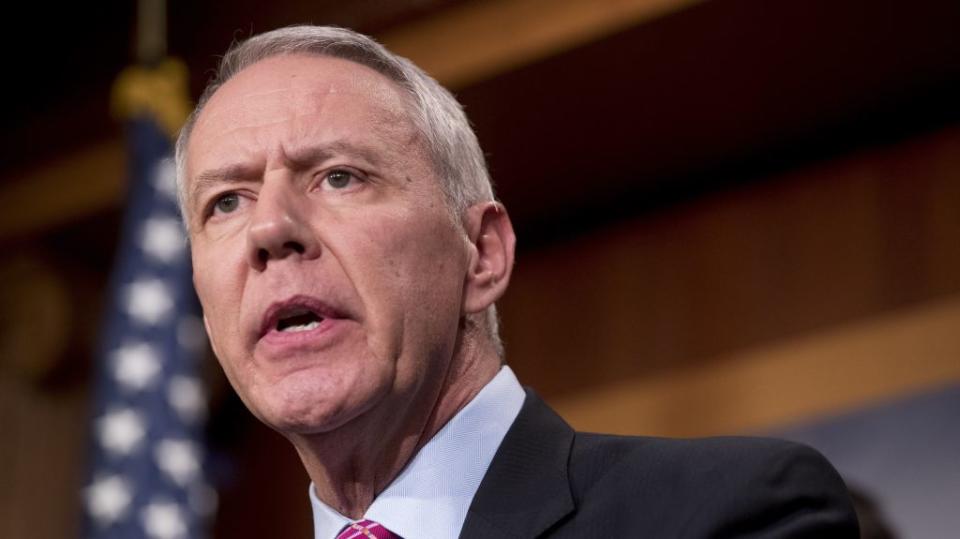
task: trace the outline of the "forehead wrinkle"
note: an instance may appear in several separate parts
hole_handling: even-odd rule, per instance
[[[417,131],[404,104],[374,96],[350,92],[339,92],[333,89],[325,92],[309,91],[295,92],[291,98],[269,99],[286,91],[258,92],[226,107],[222,105],[208,109],[210,113],[201,119],[204,126],[198,126],[197,132],[202,131],[209,125],[216,125],[219,136],[233,138],[237,133],[250,129],[294,124],[296,136],[310,138],[331,126],[335,126],[338,119],[337,106],[329,97],[334,95],[343,100],[355,96],[368,104],[362,114],[375,128],[369,135],[382,139],[390,138],[386,133],[393,133],[410,142],[417,138]],[[297,106],[293,103],[304,103],[300,96],[306,97],[306,106]],[[218,122],[223,117],[226,121]]]
[[[295,92],[301,95],[308,94],[320,95],[350,93],[376,97],[382,101],[406,101],[406,92],[391,78],[371,67],[352,60],[321,54],[294,52],[274,55],[260,60],[244,68],[217,90],[211,100],[211,104],[219,99],[238,98],[242,101],[251,100],[285,91]],[[244,95],[233,96],[241,91],[237,88],[247,90]]]
[[[364,104],[363,108],[352,108],[349,117],[339,113],[345,107],[333,100],[324,100],[317,110],[317,114],[299,114],[293,118],[288,130],[282,135],[281,150],[287,161],[294,163],[316,162],[340,154],[361,158],[373,165],[383,164],[387,158],[383,150],[393,153],[408,151],[409,147],[419,141],[418,131],[404,110],[399,111],[378,101],[371,102],[370,96],[359,96]],[[360,124],[363,129],[355,129]]]
[[[364,153],[368,161],[379,151],[374,145],[385,143],[392,153],[406,152],[412,149],[422,155],[426,153],[423,138],[412,117],[410,97],[395,82],[368,67],[344,60],[325,58],[324,61],[350,64],[351,71],[335,71],[328,75],[311,70],[301,71],[285,67],[279,73],[258,69],[259,63],[249,67],[222,86],[201,115],[197,131],[208,132],[202,137],[220,149],[221,156],[252,152],[268,162],[286,160],[287,150],[335,141],[339,138],[352,145],[353,153]],[[368,123],[361,137],[346,137],[351,131],[343,132],[344,123],[339,113],[344,107],[359,115],[349,120],[353,126],[358,121]],[[256,131],[252,140],[240,133],[248,130]],[[269,146],[272,157],[261,154]],[[270,131],[256,133],[266,126]],[[369,146],[366,152],[358,152],[365,146]]]
[[[229,96],[224,96],[220,103],[213,103],[205,108],[200,120],[201,125],[223,123],[230,125],[229,132],[244,128],[253,128],[267,126],[287,121],[292,118],[315,114],[321,114],[326,106],[326,96],[337,92],[321,92],[293,91],[287,87],[275,90],[256,92],[240,96],[234,100]],[[303,101],[301,97],[309,98]]]

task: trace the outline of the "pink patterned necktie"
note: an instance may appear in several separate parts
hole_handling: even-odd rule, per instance
[[[378,523],[371,520],[366,519],[358,522],[347,525],[338,535],[336,539],[403,539]]]

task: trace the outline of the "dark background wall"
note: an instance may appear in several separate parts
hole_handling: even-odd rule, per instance
[[[476,126],[501,197],[515,221],[519,237],[517,273],[501,308],[509,364],[580,428],[669,435],[767,431],[818,421],[960,382],[960,144],[960,7],[954,2],[858,2],[741,0],[634,2],[440,1],[233,3],[228,11],[213,2],[169,6],[169,48],[190,66],[192,94],[197,96],[217,55],[234,37],[302,20],[339,23],[370,31],[453,86]],[[6,432],[0,439],[0,536],[61,537],[72,535],[78,523],[93,355],[103,294],[118,235],[123,187],[122,127],[108,113],[110,82],[130,60],[135,9],[125,4],[104,10],[66,6],[50,18],[39,5],[6,39],[30,39],[29,53],[12,54],[10,111],[0,140],[6,152],[0,167],[0,301],[0,421]],[[305,478],[294,453],[281,438],[253,421],[235,400],[211,357],[205,366],[212,390],[210,434],[223,466],[218,537],[308,536],[310,527]],[[37,39],[40,20],[50,39]],[[958,496],[960,484],[942,485]]]

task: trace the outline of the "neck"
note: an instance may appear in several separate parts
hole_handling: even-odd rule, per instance
[[[430,391],[425,387],[417,388],[415,398],[387,398],[355,420],[330,432],[308,435],[289,435],[314,485],[318,498],[344,515],[354,519],[361,518],[375,499],[397,476],[424,445],[480,391],[499,371],[501,361],[486,338],[475,335],[468,329],[461,336],[445,372],[436,378],[444,381]],[[398,418],[397,410],[404,410],[404,415]]]

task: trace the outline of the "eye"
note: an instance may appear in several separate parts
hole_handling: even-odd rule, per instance
[[[361,180],[358,175],[347,169],[335,169],[326,173],[321,188],[328,190],[345,190],[352,187],[361,182]]]
[[[240,201],[238,193],[226,193],[216,198],[213,205],[213,211],[221,213],[230,213],[234,211],[238,208]]]

